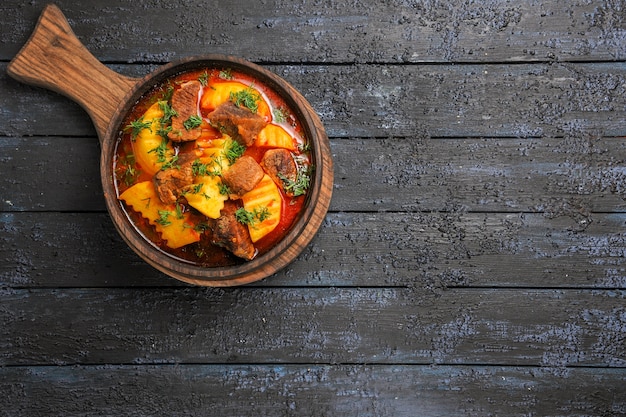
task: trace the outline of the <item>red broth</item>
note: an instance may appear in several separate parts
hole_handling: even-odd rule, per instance
[[[129,114],[121,126],[129,127],[133,121],[141,120],[142,115],[156,102],[165,100],[171,104],[172,93],[184,82],[192,80],[200,80],[202,87],[198,100],[198,114],[202,119],[202,133],[199,139],[188,142],[173,142],[168,140],[178,158],[186,154],[200,154],[204,146],[210,146],[213,140],[223,139],[224,135],[216,128],[211,126],[207,116],[213,109],[202,106],[202,99],[207,90],[224,83],[238,82],[252,88],[259,93],[267,109],[259,107],[268,123],[282,127],[291,136],[294,146],[290,151],[297,163],[299,175],[309,176],[312,168],[308,145],[301,124],[287,104],[277,93],[249,75],[227,69],[216,69],[208,68],[183,73],[169,79],[142,97]],[[145,238],[165,253],[188,262],[206,267],[220,267],[240,264],[247,261],[234,255],[229,251],[213,243],[211,225],[213,221],[187,203],[183,195],[176,202],[177,210],[184,213],[190,226],[195,226],[199,241],[176,248],[171,248],[152,222],[123,201],[121,203],[130,220]],[[118,198],[128,189],[141,182],[152,181],[152,175],[147,174],[135,156],[135,141],[132,129],[128,128],[119,131],[114,162],[115,182]],[[298,218],[307,198],[308,189],[304,189],[302,195],[288,195],[281,184],[277,184],[280,193],[282,209],[278,225],[270,232],[254,243],[257,257],[271,249],[286,235]],[[266,151],[273,148],[272,144],[261,146],[257,142],[246,148],[244,154],[250,156],[259,163]],[[241,200],[234,200],[238,207],[242,205]],[[232,94],[229,99],[233,100]]]

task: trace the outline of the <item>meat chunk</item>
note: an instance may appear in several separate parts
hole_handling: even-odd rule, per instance
[[[172,109],[177,113],[172,118],[172,128],[168,135],[171,140],[181,142],[195,140],[201,135],[201,129],[198,125],[189,129],[184,125],[192,116],[198,119],[198,108],[199,92],[201,88],[200,82],[196,80],[192,80],[184,83],[177,89],[173,92],[172,99]]]
[[[240,158],[222,174],[222,181],[228,188],[230,192],[230,198],[234,199],[238,199],[251,190],[261,181],[264,175],[263,169],[261,167],[254,158],[245,155],[240,157]]]
[[[296,182],[298,177],[297,166],[291,153],[291,152],[286,149],[272,149],[265,152],[261,162],[262,169],[274,180],[274,182],[278,185],[289,195],[294,194],[290,191],[285,189],[285,182]]]
[[[256,114],[244,107],[240,107],[229,101],[218,106],[213,112],[208,114],[208,118],[213,126],[219,129],[227,134],[242,145],[247,147],[253,144],[259,132],[265,127],[267,123],[262,116]]]
[[[173,163],[171,168],[159,171],[154,175],[153,180],[158,198],[165,204],[171,204],[175,203],[183,188],[193,183],[194,179],[192,164],[195,159],[195,155],[187,154],[183,154],[178,160]]]
[[[236,256],[248,260],[255,258],[257,252],[250,237],[248,228],[237,220],[235,214],[238,208],[237,204],[232,201],[227,201],[218,219],[214,221],[212,229],[212,243],[216,245],[224,248],[232,253]]]

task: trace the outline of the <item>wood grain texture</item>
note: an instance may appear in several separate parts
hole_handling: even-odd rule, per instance
[[[601,138],[588,131],[557,138],[501,139],[491,138],[448,139],[402,138],[339,140],[332,142],[337,162],[336,187],[339,192],[332,205],[332,209],[350,211],[453,211],[575,213],[579,216],[593,212],[622,212],[626,207],[626,177],[622,166],[626,163],[626,142],[620,138]]]
[[[105,291],[82,289],[54,290],[3,290],[0,311],[2,350],[1,365],[30,365],[197,363],[232,363],[405,364],[522,365],[552,367],[564,373],[564,366],[624,367],[626,363],[626,312],[624,291],[469,289],[454,289],[434,294],[421,289],[363,288],[326,288],[208,289],[119,289]]]
[[[565,2],[528,0],[515,2],[496,0],[466,3],[449,0],[426,2],[403,0],[388,2],[319,2],[275,0],[248,4],[243,8],[239,3],[221,0],[208,4],[198,0],[186,1],[183,7],[173,7],[171,2],[138,0],[132,5],[123,0],[101,1],[92,2],[66,1],[59,3],[81,40],[100,60],[120,62],[167,62],[180,57],[206,53],[237,53],[244,58],[258,62],[368,62],[411,63],[429,62],[578,61],[610,61],[624,59],[626,53],[622,45],[625,39],[622,3],[609,0],[592,2],[582,1]],[[2,8],[5,18],[0,23],[0,32],[8,35],[0,45],[0,59],[7,60],[15,54],[28,37],[42,6],[41,2],[24,3],[18,0],[4,0]],[[239,42],[261,38],[264,42]]]
[[[403,65],[267,65],[263,67],[279,75],[301,92],[320,116],[330,138],[361,137],[409,137],[422,136],[454,138],[463,137],[561,137],[587,134],[622,137],[626,135],[626,67],[620,63],[555,63],[551,64]],[[0,96],[0,103],[6,114],[6,121],[0,127],[0,134],[10,136],[45,135],[85,136],[94,134],[93,128],[79,116],[73,103],[16,83],[0,71],[0,87],[9,94]],[[128,76],[146,75],[152,67],[142,66],[117,65],[110,68]]]
[[[419,137],[403,138],[367,138],[331,140],[331,150],[336,161],[334,172],[334,195],[329,208],[334,211],[360,211],[369,212],[388,211],[411,212],[448,211],[493,212],[536,212],[551,215],[564,213],[581,219],[595,212],[623,212],[626,208],[626,173],[623,168],[626,161],[626,143],[623,139],[601,137],[590,133],[557,138],[540,138],[514,139],[480,138],[436,139]],[[0,207],[6,211],[105,211],[98,171],[100,149],[95,138],[83,137],[0,137],[0,160],[12,173],[0,178]]]
[[[11,61],[7,67],[7,73],[12,77],[26,84],[42,87],[65,95],[81,105],[91,117],[101,142],[105,141],[105,133],[113,116],[123,104],[122,100],[136,84],[138,80],[126,77],[111,70],[95,58],[80,42],[73,32],[61,10],[53,4],[49,4],[44,9],[31,36],[19,52]]]
[[[80,41],[108,68],[127,77],[141,77],[173,59],[207,53],[228,53],[256,62],[287,80],[310,101],[331,137],[335,182],[330,209],[318,234],[292,265],[264,281],[236,289],[199,289],[169,278],[147,265],[122,242],[105,210],[98,172],[100,147],[90,118],[76,103],[55,93],[18,83],[6,74],[6,66],[27,40],[46,2],[5,0],[0,9],[0,324],[0,416],[170,415],[365,416],[626,416],[626,299],[625,237],[626,37],[623,5],[620,1],[492,0],[478,2],[397,0],[380,2],[293,1],[233,2],[216,0],[210,13],[203,13],[206,1],[123,0],[58,3]]]
[[[52,90],[67,96],[81,105],[91,117],[102,147],[100,169],[104,198],[109,213],[122,238],[139,256],[156,269],[184,282],[203,286],[228,286],[248,284],[262,279],[285,267],[308,245],[321,225],[330,203],[333,183],[333,169],[329,142],[321,120],[303,96],[282,78],[247,61],[231,57],[211,55],[204,58],[185,60],[165,66],[163,70],[140,79],[126,77],[109,69],[94,57],[76,37],[61,10],[52,3],[45,7],[29,40],[7,67],[7,73],[18,81]],[[171,257],[167,257],[141,234],[119,206],[118,191],[110,178],[114,178],[115,143],[118,138],[119,123],[131,110],[140,96],[156,85],[167,83],[179,73],[212,66],[244,71],[255,80],[270,86],[288,105],[297,117],[311,149],[311,159],[315,167],[307,192],[308,200],[299,214],[300,218],[267,253],[240,265],[217,268],[207,268]]]
[[[248,415],[252,408],[257,416],[310,416],[335,415],[373,417],[407,417],[421,415],[446,417],[455,416],[481,417],[487,415],[526,416],[540,410],[544,416],[618,416],[626,413],[626,381],[623,374],[613,369],[567,369],[566,374],[559,374],[548,368],[526,367],[472,366],[342,365],[176,365],[168,366],[109,365],[97,366],[0,368],[0,387],[6,395],[0,396],[0,409],[11,410],[14,417],[47,415],[61,412],[67,416],[81,416],[89,414],[139,416],[159,416],[166,410],[171,416]],[[33,398],[46,398],[46,402],[32,401]]]
[[[625,232],[626,217],[623,213],[582,215],[575,212],[569,214],[441,213],[332,213],[328,215],[319,233],[296,261],[259,285],[316,287],[337,286],[411,287],[438,292],[454,287],[573,288],[626,289]],[[0,213],[0,285],[19,288],[92,287],[144,287],[177,285],[174,281],[155,271],[129,250],[117,234],[109,217],[103,213]]]

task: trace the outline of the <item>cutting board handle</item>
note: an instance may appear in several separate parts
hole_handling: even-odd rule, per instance
[[[104,135],[110,122],[118,109],[122,107],[124,97],[136,86],[140,79],[127,77],[109,69],[90,53],[73,32],[66,18],[57,6],[50,4],[45,7],[30,38],[20,51],[8,65],[7,71],[10,76],[24,83],[49,89],[65,95],[82,106],[90,116],[94,124],[101,143],[104,141]]]

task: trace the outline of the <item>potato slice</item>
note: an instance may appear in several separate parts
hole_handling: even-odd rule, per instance
[[[135,184],[120,195],[120,199],[124,201],[136,211],[149,221],[161,235],[168,247],[175,249],[200,240],[200,235],[189,221],[189,213],[178,213],[177,206],[163,204],[158,197],[152,181],[146,181]]]
[[[261,147],[265,147],[284,148],[292,151],[296,149],[294,138],[281,126],[273,124],[267,124],[259,133],[255,141],[255,145]]]
[[[245,210],[252,213],[258,213],[266,210],[267,217],[261,222],[254,222],[248,225],[248,227],[252,241],[256,242],[274,230],[279,223],[281,218],[282,208],[282,200],[280,192],[278,188],[272,179],[267,174],[263,178],[253,190],[243,195],[242,199]]]
[[[140,130],[132,143],[133,151],[136,162],[140,165],[143,172],[151,176],[155,174],[161,169],[162,165],[171,159],[174,155],[174,151],[172,145],[165,139],[157,133],[162,128],[161,119],[165,114],[160,107],[159,102],[152,105],[143,115],[143,123],[151,122],[150,128],[145,128]]]
[[[254,93],[258,94],[259,98],[256,102],[258,107],[256,113],[263,117],[269,122],[272,118],[270,107],[259,91],[250,86],[238,81],[225,81],[213,83],[206,87],[200,101],[200,107],[204,112],[208,112],[212,111],[220,105],[230,100],[231,100],[231,94],[235,94],[248,89],[252,89]]]
[[[220,164],[222,160],[227,161],[226,155],[226,146],[228,145],[229,137],[224,139],[213,139],[208,147],[202,148],[202,155],[201,159],[208,160],[212,160],[217,163]]]
[[[202,153],[199,159],[201,163],[206,165],[208,170],[210,173],[219,175],[224,171],[228,169],[230,165],[227,155],[228,149],[232,141],[229,136],[225,135],[224,134],[223,139],[215,139],[211,141],[209,147],[202,148]]]
[[[224,206],[224,202],[228,199],[228,195],[221,194],[220,190],[221,180],[215,176],[200,176],[195,180],[196,184],[188,187],[185,194],[185,198],[190,205],[209,218],[216,219],[220,217],[220,213]]]

